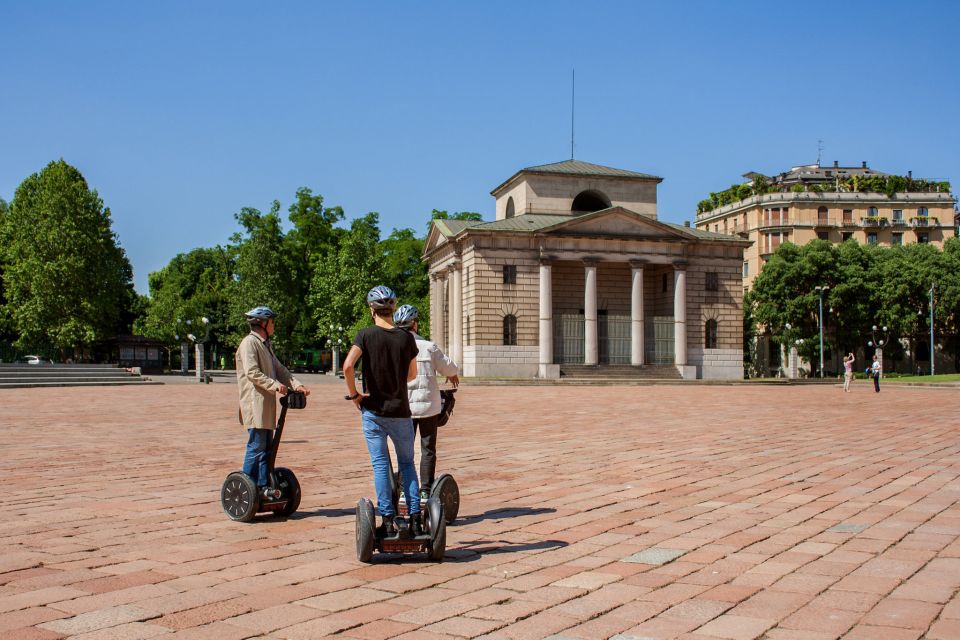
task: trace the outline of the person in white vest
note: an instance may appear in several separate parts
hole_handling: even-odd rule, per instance
[[[421,501],[426,501],[435,477],[438,423],[441,410],[441,397],[436,375],[446,376],[448,382],[456,388],[459,384],[459,369],[457,364],[443,353],[435,343],[418,335],[418,311],[414,306],[405,304],[398,308],[393,317],[395,325],[409,330],[414,336],[419,352],[417,358],[417,377],[408,383],[408,399],[416,430],[419,431],[421,447],[420,476]]]

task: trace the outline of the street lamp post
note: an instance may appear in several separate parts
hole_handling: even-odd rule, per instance
[[[871,329],[872,340],[868,342],[868,346],[874,347],[876,356],[880,366],[881,378],[883,373],[883,346],[889,342],[889,334],[887,325],[879,328],[883,332],[881,337],[878,339],[876,335],[878,329],[878,325],[873,325]]]
[[[192,323],[191,319],[183,320],[177,317],[177,333],[174,338],[180,342],[181,352],[181,375],[187,375],[189,366],[189,343],[185,336],[190,330]]]
[[[934,295],[935,283],[932,283],[929,293],[930,319],[930,374],[931,376],[935,375],[934,346]]]
[[[332,323],[329,327],[330,333],[329,344],[332,350],[332,375],[338,375],[340,368],[340,356],[341,348],[346,345],[342,338],[343,328],[341,325],[335,326]]]
[[[818,315],[819,333],[820,369],[819,374],[822,379],[824,375],[824,361],[823,338],[823,295],[829,290],[830,286],[816,286],[815,289],[818,293]]]

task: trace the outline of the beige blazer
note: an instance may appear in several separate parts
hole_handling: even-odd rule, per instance
[[[273,353],[269,343],[252,331],[241,342],[237,350],[235,358],[239,392],[241,424],[247,429],[253,428],[276,429],[277,413],[277,392],[281,383],[294,390],[302,385],[279,361]]]

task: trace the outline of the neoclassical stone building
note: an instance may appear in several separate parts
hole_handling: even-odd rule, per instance
[[[744,250],[751,243],[740,238],[658,221],[656,207],[659,177],[572,160],[521,169],[491,192],[496,199],[495,222],[436,220],[430,230],[424,252],[431,279],[431,335],[461,365],[466,376],[496,376],[558,378],[564,365],[613,366],[675,366],[683,378],[742,379],[742,267]]]

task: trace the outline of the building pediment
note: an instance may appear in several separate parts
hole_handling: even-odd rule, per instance
[[[621,207],[613,207],[607,209],[566,219],[551,226],[540,229],[540,233],[551,235],[594,236],[606,236],[624,238],[675,240],[693,240],[693,234],[686,233],[673,226],[662,223],[648,216],[642,215]]]

